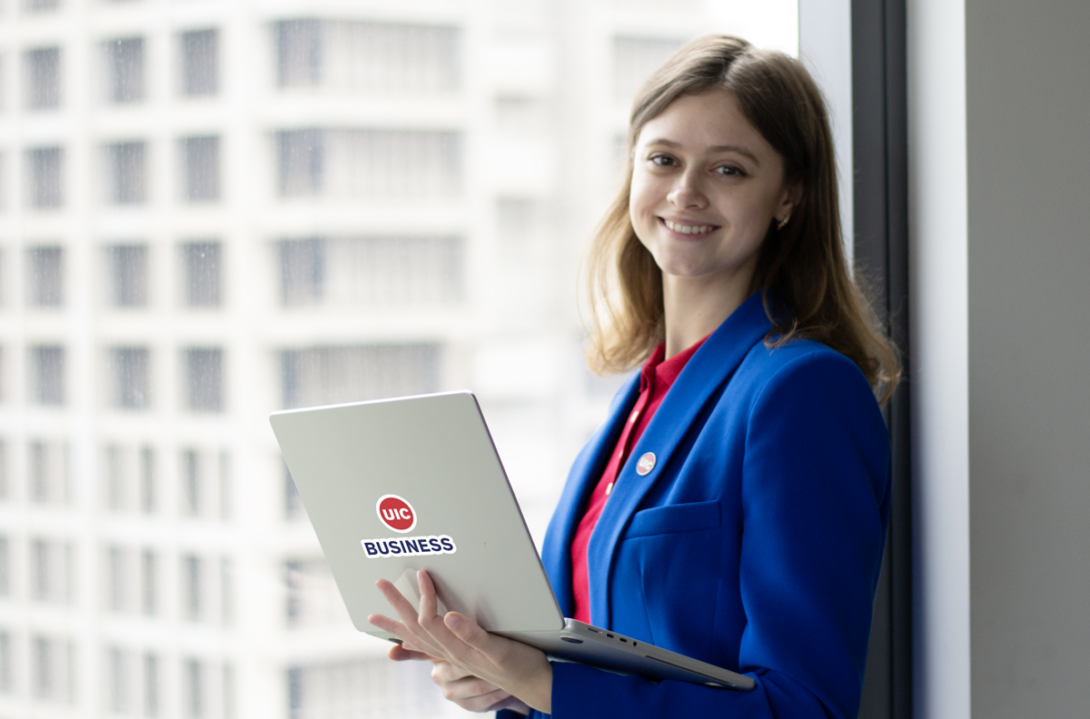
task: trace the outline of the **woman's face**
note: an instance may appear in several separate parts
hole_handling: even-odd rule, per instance
[[[759,248],[773,220],[778,221],[789,215],[801,192],[784,183],[783,159],[743,115],[732,92],[718,88],[696,95],[682,95],[643,127],[636,142],[630,198],[630,218],[636,234],[664,273],[664,282],[698,279],[729,282],[742,289],[748,288],[754,271]]]

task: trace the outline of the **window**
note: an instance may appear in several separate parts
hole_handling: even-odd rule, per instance
[[[37,635],[31,638],[31,663],[30,667],[32,696],[38,700],[57,703],[73,703],[75,698],[76,674],[75,647],[73,641]]]
[[[0,597],[10,597],[12,592],[11,580],[10,543],[8,537],[4,535],[0,535]]]
[[[220,563],[220,575],[219,579],[220,597],[220,620],[223,625],[228,626],[232,624],[234,617],[234,563],[228,558],[221,558]]]
[[[182,462],[183,502],[182,513],[189,516],[197,516],[201,515],[202,479],[201,453],[194,449],[187,449],[182,452],[181,458]]]
[[[187,555],[182,558],[182,613],[184,618],[191,621],[201,620],[204,607],[203,596],[203,561],[195,555]]]
[[[156,554],[153,550],[146,549],[141,553],[140,608],[142,614],[146,616],[155,616],[158,612],[158,562]]]
[[[316,196],[322,191],[323,155],[323,132],[315,129],[284,130],[277,134],[278,160],[278,184],[280,196],[286,198]]]
[[[151,514],[155,512],[157,507],[157,486],[155,450],[151,447],[146,446],[141,448],[139,460],[140,494],[140,509],[145,514]]]
[[[191,348],[184,350],[185,392],[184,405],[189,411],[198,412],[217,413],[223,411],[223,354],[222,350],[213,348]]]
[[[213,241],[189,242],[181,245],[183,273],[182,283],[185,305],[192,307],[218,307],[221,303],[221,243]]]
[[[183,671],[184,685],[185,716],[194,719],[199,719],[204,716],[205,706],[204,667],[200,661],[191,659],[185,662]]]
[[[660,64],[684,43],[678,39],[618,36],[613,38],[612,54],[613,66],[613,80],[614,100],[626,104],[630,102],[643,82]]]
[[[283,402],[286,408],[321,405],[359,400],[435,392],[439,382],[439,346],[435,344],[391,344],[358,346],[324,347],[283,351],[281,357]]]
[[[64,201],[63,190],[64,152],[61,147],[39,147],[26,150],[27,180],[27,201],[30,207],[38,209],[49,209],[62,207]]]
[[[11,634],[5,630],[0,630],[0,693],[8,694],[12,693],[14,689],[13,652]]]
[[[26,94],[26,106],[32,109],[47,109],[59,107],[61,102],[61,50],[56,47],[29,49],[24,55]]]
[[[441,96],[456,92],[461,84],[460,31],[457,27],[383,22],[321,21],[310,18],[277,22],[275,29],[278,85],[282,88],[310,88],[323,87],[355,94],[397,96]]]
[[[70,497],[68,443],[58,441],[32,440],[27,446],[28,493],[30,500],[36,504],[53,505],[67,505]]]
[[[28,304],[37,307],[60,307],[64,302],[64,286],[65,253],[64,248],[57,246],[30,247],[26,252],[26,283]]]
[[[291,628],[337,624],[345,624],[350,621],[328,565],[323,558],[286,561],[284,565],[285,581],[287,586],[285,612],[286,624]]]
[[[109,611],[116,613],[126,613],[129,609],[130,579],[129,552],[121,547],[112,546],[107,549],[107,595],[106,600]]]
[[[462,299],[464,290],[464,245],[459,237],[401,237],[315,238],[282,241],[279,245],[282,304],[289,307],[316,304],[351,307],[376,307],[448,304]]]
[[[143,38],[120,38],[106,42],[104,46],[106,62],[106,94],[108,102],[117,103],[127,103],[140,101],[145,98],[145,42]]]
[[[10,498],[10,489],[8,479],[8,475],[9,469],[8,464],[7,441],[0,437],[0,502]]]
[[[23,8],[29,13],[39,12],[53,11],[58,10],[61,4],[60,0],[22,0]]]
[[[312,87],[319,83],[321,75],[321,32],[319,20],[302,19],[277,22],[275,26],[275,36],[277,55],[277,79],[279,87]]]
[[[107,270],[107,300],[110,305],[116,307],[146,307],[148,303],[148,247],[142,244],[137,245],[120,245],[110,246],[105,249]]]
[[[72,586],[74,551],[71,543],[48,539],[35,538],[30,541],[30,597],[37,602],[49,604],[70,604],[73,598]]]
[[[216,95],[218,90],[219,54],[219,32],[213,29],[184,32],[179,35],[180,50],[181,92],[184,96],[194,97]]]
[[[457,132],[414,130],[328,130],[306,129],[279,132],[278,176],[280,196],[286,198],[319,196],[341,200],[371,200],[410,199],[415,201],[449,199],[458,196],[461,179],[461,134]]]
[[[143,656],[143,712],[145,717],[158,717],[160,713],[159,684],[159,660],[156,655],[148,653]]]
[[[314,664],[291,667],[286,674],[291,719],[305,719],[316,716],[341,717],[371,716],[408,717],[427,717],[440,715],[444,711],[442,695],[435,691],[427,669],[416,662],[391,662],[382,658],[360,661],[348,661]]]
[[[132,410],[144,410],[150,407],[150,353],[147,348],[131,347],[116,347],[110,349],[108,363],[110,370],[109,386],[110,396],[110,406],[121,409]]]
[[[220,199],[220,159],[220,146],[219,137],[218,136],[182,138],[180,144],[184,168],[184,186],[183,197],[188,202],[212,202]]]
[[[107,652],[107,673],[108,679],[107,706],[110,711],[116,714],[123,714],[128,712],[128,695],[129,691],[128,682],[130,672],[128,652],[116,647],[111,647]]]
[[[126,510],[127,488],[127,475],[124,454],[122,448],[116,445],[110,445],[105,448],[105,462],[107,493],[106,500],[107,508],[113,512],[120,512]]]
[[[65,404],[65,393],[66,353],[64,347],[48,345],[49,346],[34,346],[29,349],[30,400],[33,404],[59,406]]]
[[[105,146],[105,189],[107,202],[119,205],[143,204],[147,198],[147,158],[146,143],[139,141],[111,143]]]

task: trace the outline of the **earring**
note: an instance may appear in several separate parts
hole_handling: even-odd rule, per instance
[[[785,217],[777,223],[777,230],[782,231],[789,221],[791,216],[789,215]]]

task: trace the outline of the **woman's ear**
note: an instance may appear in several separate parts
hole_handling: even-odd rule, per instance
[[[795,211],[801,201],[803,194],[803,189],[801,183],[794,183],[796,184],[787,185],[784,192],[778,212],[778,216],[784,217],[789,216]]]

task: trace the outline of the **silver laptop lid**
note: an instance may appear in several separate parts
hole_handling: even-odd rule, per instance
[[[565,624],[473,394],[457,392],[278,412],[270,416],[271,425],[356,629],[386,638],[366,621],[371,613],[391,614],[392,610],[374,584],[379,577],[397,581],[408,570],[427,569],[435,580],[440,598],[450,609],[463,612],[493,632],[557,631]]]

